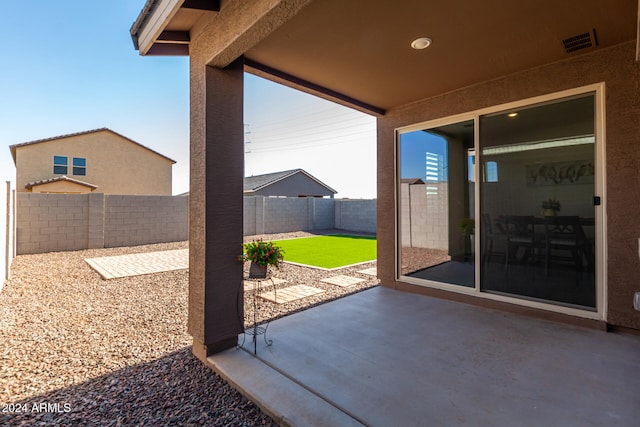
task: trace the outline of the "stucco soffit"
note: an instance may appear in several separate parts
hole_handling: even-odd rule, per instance
[[[208,65],[223,68],[252,48],[278,28],[290,20],[313,0],[255,0],[250,2],[238,0],[225,3],[219,12],[196,35],[192,34],[192,39],[190,47],[190,56],[202,61]]]

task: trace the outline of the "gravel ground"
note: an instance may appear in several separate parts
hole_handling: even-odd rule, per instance
[[[211,425],[242,426],[273,425],[273,421],[190,354],[191,337],[186,333],[188,274],[186,270],[107,280],[103,279],[84,262],[85,258],[184,248],[189,247],[187,242],[143,246],[18,256],[12,264],[12,276],[0,294],[0,425],[183,425]],[[282,286],[302,284],[324,288],[329,291],[297,302],[279,305],[266,302],[261,304],[261,318],[277,318],[332,299],[377,285],[377,279],[354,272],[376,264],[368,264],[331,272],[289,265],[273,271],[273,276],[287,280]],[[319,283],[318,279],[339,274],[349,274],[366,279],[364,283],[346,289]],[[253,236],[246,239],[302,237],[310,233],[289,233],[269,236]],[[251,305],[246,303],[246,319],[252,318]]]
[[[434,249],[407,247],[402,247],[402,254],[401,258],[402,262],[402,274],[405,275],[448,261],[451,259],[447,251]]]

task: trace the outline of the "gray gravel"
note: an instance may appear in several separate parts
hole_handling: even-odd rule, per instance
[[[126,248],[117,248],[18,256],[12,264],[12,276],[0,294],[0,425],[210,425],[241,426],[274,425],[272,420],[191,355],[191,338],[186,332],[188,272],[184,270],[108,280],[104,280],[84,262],[85,258],[184,248],[188,247],[187,241]],[[287,280],[282,286],[304,284],[328,289],[325,293],[296,302],[278,305],[269,302],[261,304],[261,318],[277,318],[341,296],[378,285],[375,278],[354,272],[376,264],[369,264],[330,272],[289,265],[273,271],[273,276]],[[349,274],[368,280],[347,289],[320,283],[318,279],[339,274]],[[279,238],[301,237],[305,233],[296,233],[266,237]],[[246,303],[245,319],[252,319],[251,304]]]

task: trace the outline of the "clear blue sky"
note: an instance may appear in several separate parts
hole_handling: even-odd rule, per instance
[[[129,31],[146,0],[91,1],[87,0],[0,1],[0,14],[3,18],[0,34],[4,44],[0,84],[0,180],[11,180],[15,189],[15,171],[8,147],[12,144],[103,127],[108,127],[175,160],[173,187],[174,195],[188,190],[189,120],[188,57],[142,57],[134,50]],[[245,171],[248,175],[301,167],[339,191],[338,197],[376,197],[375,119],[365,115],[255,77],[247,74],[245,92],[245,120],[247,132]]]

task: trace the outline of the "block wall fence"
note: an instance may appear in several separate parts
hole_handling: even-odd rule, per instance
[[[148,196],[108,195],[97,193],[78,195],[26,193],[17,193],[17,230],[16,239],[18,255],[58,251],[65,251],[138,245],[188,240],[188,208],[189,198],[184,196]],[[353,232],[376,233],[376,200],[266,197],[262,196],[244,197],[244,235],[266,234],[306,230],[339,229]]]
[[[56,194],[18,193],[17,204],[17,254],[24,254],[139,245],[188,240],[188,197],[156,196],[109,195],[94,193],[78,195]]]

